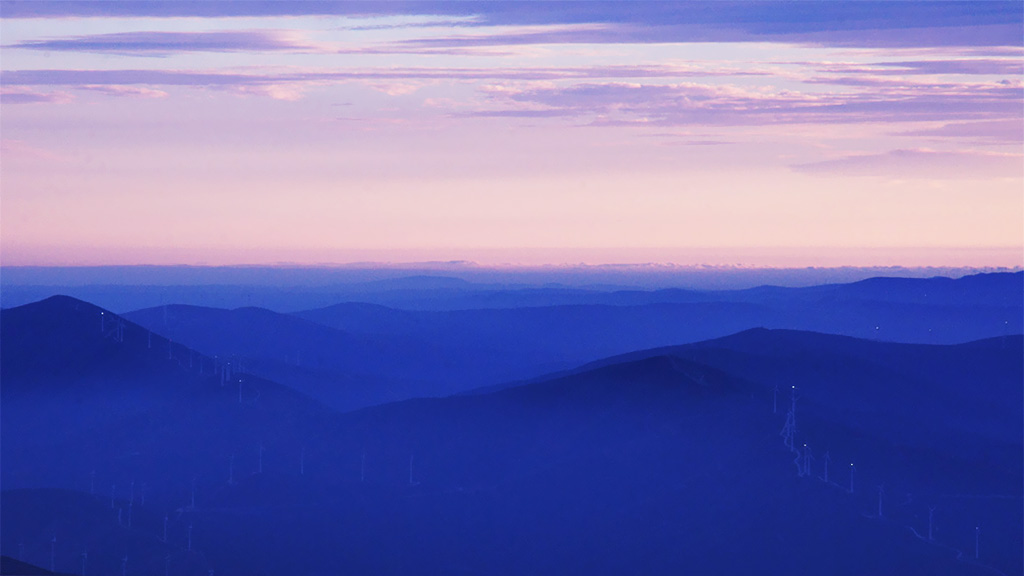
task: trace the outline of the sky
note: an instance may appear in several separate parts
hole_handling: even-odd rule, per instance
[[[798,2],[0,2],[0,264],[5,266],[337,264],[355,262],[473,261],[485,265],[652,263],[766,266],[1022,266],[1024,260],[1024,5],[1017,1],[933,2],[806,1]]]

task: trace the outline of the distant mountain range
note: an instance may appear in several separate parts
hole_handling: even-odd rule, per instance
[[[290,314],[281,314],[258,308],[220,309],[171,305],[130,312],[124,317],[209,355],[244,359],[252,373],[287,384],[338,409],[346,410],[410,397],[446,395],[475,388],[540,377],[602,358],[638,350],[707,340],[758,327],[806,330],[882,341],[949,344],[1024,332],[1024,273],[978,275],[953,280],[944,278],[918,279],[877,278],[851,284],[798,288],[762,288],[742,291],[698,292],[677,290],[598,292],[560,291],[482,292],[465,294],[467,301],[489,297],[488,305],[564,300],[577,302],[571,304],[454,310],[402,310],[364,302],[351,302]]]
[[[48,566],[53,542],[59,571],[79,572],[82,551],[89,550],[90,573],[118,573],[127,555],[127,573],[215,574],[562,574],[566,573],[883,574],[903,575],[1020,573],[1022,569],[1022,396],[1024,340],[1016,335],[953,345],[899,344],[800,331],[753,329],[715,340],[633,353],[567,371],[561,376],[474,394],[409,400],[340,414],[290,388],[250,374],[247,360],[203,355],[117,315],[72,298],[53,298],[0,313],[0,424],[4,441],[0,461],[0,553],[39,566]],[[263,311],[243,310],[219,314],[269,319],[265,323],[234,326],[233,332],[291,326],[297,339],[317,325]],[[323,331],[337,345],[366,346],[367,338]],[[793,426],[786,425],[792,385],[798,388]],[[975,526],[982,546],[974,561]],[[251,346],[270,346],[253,333]]]
[[[206,307],[233,308],[240,306],[261,307],[280,312],[293,312],[352,302],[376,304],[396,309],[434,311],[605,304],[618,306],[669,303],[759,301],[766,297],[789,299],[857,299],[884,302],[912,302],[931,305],[1019,305],[1018,291],[1024,286],[1024,272],[981,273],[955,278],[866,277],[863,269],[752,270],[692,272],[695,278],[706,276],[722,279],[735,275],[746,277],[740,284],[783,282],[778,286],[769,284],[754,288],[716,288],[722,284],[703,282],[703,288],[680,288],[686,281],[667,282],[657,270],[627,268],[616,272],[602,283],[602,274],[589,269],[564,272],[537,273],[491,270],[469,275],[472,279],[437,275],[440,271],[400,271],[364,270],[347,283],[335,280],[331,270],[252,269],[180,268],[137,269],[116,267],[111,269],[55,269],[51,275],[22,268],[4,268],[1,306],[11,308],[57,295],[69,295],[121,312],[169,304],[184,304]],[[787,288],[794,277],[831,278],[830,284],[817,283],[806,288]],[[566,283],[551,281],[567,274]],[[855,279],[848,283],[834,283],[841,278]],[[111,277],[122,280],[111,284]]]

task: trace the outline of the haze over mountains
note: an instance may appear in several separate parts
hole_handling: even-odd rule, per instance
[[[607,304],[427,312],[351,304],[291,316],[254,308],[223,310],[174,305],[120,316],[74,298],[57,297],[0,312],[2,419],[0,554],[63,572],[119,573],[127,556],[127,574],[426,574],[617,573],[964,574],[1021,573],[1024,339],[1003,324],[985,337],[955,344],[899,343],[806,331],[739,328],[720,338],[645,350],[639,343],[713,330],[725,318],[805,301],[805,318],[841,326],[855,317],[831,314],[846,303],[910,322],[935,326],[966,310],[1010,314],[1021,302],[1009,295],[1020,274],[918,284],[877,280],[850,286],[751,291],[731,302]],[[518,366],[528,383],[511,382],[448,397],[409,399],[342,414],[329,405],[368,405],[393,397],[440,396],[496,380]],[[553,357],[563,359],[562,375],[543,377]],[[598,357],[603,337],[624,354]],[[786,426],[793,385],[797,391],[794,425]],[[317,315],[344,323],[342,330],[310,320]],[[591,353],[590,364],[568,361]]]
[[[361,302],[340,303],[326,308],[284,314],[253,308],[229,310],[172,305],[130,312],[125,317],[211,356],[244,358],[253,373],[287,384],[336,408],[349,409],[417,396],[441,395],[538,377],[610,356],[638,350],[716,338],[754,327],[797,329],[898,342],[947,344],[1024,332],[1024,311],[1019,294],[1024,293],[1024,273],[976,275],[953,280],[947,278],[915,279],[878,278],[850,284],[797,288],[764,287],[750,290],[709,292],[680,290],[594,292],[539,289],[462,293],[463,301],[508,306],[450,310],[408,310]],[[453,296],[443,284],[434,295],[439,300]],[[550,301],[569,302],[552,305],[537,305]]]

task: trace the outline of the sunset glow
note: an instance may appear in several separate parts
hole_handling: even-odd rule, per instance
[[[985,2],[983,7],[913,2],[876,5],[805,3],[814,18],[778,7],[773,21],[751,24],[738,17],[739,4],[650,4],[638,11],[605,4],[489,3],[344,5],[172,3],[158,11],[143,4],[4,4],[2,77],[2,264],[7,265],[139,264],[325,264],[364,261],[472,260],[484,264],[639,263],[786,265],[1021,265],[1024,236],[1021,3]]]

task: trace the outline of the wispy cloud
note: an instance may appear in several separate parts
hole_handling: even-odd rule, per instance
[[[168,96],[167,92],[144,87],[136,86],[104,85],[86,85],[78,87],[80,89],[101,93],[109,96],[124,97],[153,98],[164,98]]]
[[[0,103],[7,104],[34,104],[38,103],[59,104],[64,104],[72,101],[74,96],[66,92],[61,91],[45,92],[40,92],[26,87],[10,86],[4,86],[0,91]]]
[[[381,80],[517,80],[522,81],[627,78],[666,78],[764,75],[768,73],[729,67],[721,67],[674,65],[605,65],[607,66],[513,68],[374,68],[339,71],[290,71],[235,73],[231,72],[211,72],[192,70],[156,70],[134,69],[108,70],[16,70],[0,71],[0,83],[11,86],[28,86],[45,85],[60,86],[113,84],[124,85],[213,86],[283,84],[295,82],[338,82],[356,80],[376,81]]]
[[[661,126],[696,125],[755,125],[801,123],[838,123],[972,120],[1021,117],[1020,103],[1024,90],[1019,84],[987,83],[948,86],[940,90],[921,89],[916,91],[894,90],[890,92],[877,90],[851,93],[809,93],[765,87],[746,87],[692,83],[658,84],[604,82],[600,83],[581,83],[570,86],[539,86],[488,92],[492,105],[475,113],[484,116],[503,115],[510,110],[544,111],[551,116],[573,116],[599,125],[626,124]]]
[[[732,76],[730,69],[698,69],[685,66],[604,66],[569,68],[504,69],[496,68],[430,68],[274,71],[245,73],[153,70],[21,70],[0,72],[0,81],[6,87],[56,86],[97,90],[97,86],[142,86],[155,91],[164,86],[184,86],[233,91],[290,100],[298,99],[312,86],[356,82],[392,94],[410,93],[426,82],[476,81],[493,82],[480,87],[482,101],[464,103],[458,116],[522,117],[527,118],[562,117],[599,125],[630,124],[655,126],[889,122],[957,122],[1020,119],[1024,88],[1020,81],[976,82],[932,82],[894,78],[855,77],[842,79],[810,78],[804,82],[844,84],[864,89],[827,92],[784,89],[770,84],[755,86],[694,81],[672,82],[683,77]],[[109,92],[125,94],[124,87]]]
[[[26,41],[4,46],[9,49],[15,48],[48,51],[87,52],[126,55],[159,56],[187,52],[265,52],[278,51],[293,52],[318,51],[317,47],[304,41],[294,32],[263,30],[248,30],[244,31],[214,31],[192,32],[147,31],[86,35]]]
[[[1018,119],[977,122],[953,123],[934,128],[900,132],[893,135],[899,136],[943,138],[970,139],[981,143],[996,144],[1024,144],[1024,124]]]
[[[1018,56],[1010,58],[973,58],[878,62],[865,64],[861,63],[835,63],[824,66],[816,65],[821,72],[848,75],[852,74],[889,75],[978,75],[1019,76],[1024,73],[1024,65]],[[814,67],[817,63],[805,63]]]
[[[37,161],[49,163],[65,163],[73,161],[73,159],[65,155],[33,145],[21,140],[5,139],[0,139],[0,151],[8,160],[29,161]]]
[[[549,34],[519,35],[498,33],[487,39],[480,37],[469,39],[458,36],[429,40],[435,47],[471,43],[507,44],[596,41],[604,42],[783,41],[838,46],[1020,46],[1024,41],[1024,16],[1018,2],[791,2],[782,1],[606,2],[501,1],[479,2],[326,2],[295,0],[291,2],[160,2],[138,1],[110,2],[4,2],[4,18],[83,16],[210,17],[245,16],[267,17],[278,16],[331,15],[368,17],[383,16],[424,16],[437,18],[474,19],[485,26],[604,25],[603,31],[567,31],[556,37]]]
[[[969,151],[938,151],[919,149],[902,149],[879,154],[854,155],[818,162],[791,166],[795,171],[813,174],[895,178],[928,179],[942,179],[1020,177],[1024,174],[1024,156],[1017,154],[1003,154]]]

